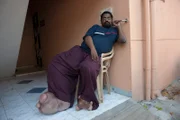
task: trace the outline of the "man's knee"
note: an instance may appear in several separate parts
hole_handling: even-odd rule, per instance
[[[96,65],[92,64],[84,63],[80,65],[80,70],[83,72],[88,72],[93,74],[99,72],[100,67]]]

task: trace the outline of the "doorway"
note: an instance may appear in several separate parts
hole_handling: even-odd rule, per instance
[[[16,75],[20,75],[24,74],[37,72],[42,71],[44,70],[42,60],[42,48],[40,36],[40,28],[42,25],[42,23],[40,24],[39,16],[38,12],[34,10],[32,5],[30,4],[29,4],[28,8],[25,22],[24,27],[24,29],[22,37],[20,49],[17,63],[16,70]],[[31,1],[29,2],[31,3]]]

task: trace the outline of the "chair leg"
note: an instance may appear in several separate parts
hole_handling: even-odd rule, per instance
[[[101,72],[100,75],[100,82],[101,80],[100,85],[101,89],[100,87],[101,91],[101,102],[103,103],[104,94],[103,89],[103,72]]]
[[[108,72],[106,72],[106,82],[108,90],[109,95],[111,90],[110,88],[110,84]]]

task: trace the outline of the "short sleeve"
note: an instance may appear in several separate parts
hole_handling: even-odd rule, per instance
[[[91,38],[94,34],[94,33],[96,30],[98,26],[99,25],[93,25],[86,33],[83,38],[84,41],[86,37],[87,36],[91,36]]]

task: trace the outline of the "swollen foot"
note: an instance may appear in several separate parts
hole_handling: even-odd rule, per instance
[[[66,109],[70,106],[70,104],[61,100],[60,100],[54,96],[55,95],[49,92],[45,92],[47,93],[42,94],[40,97],[39,101],[36,106],[39,110],[41,113],[46,114],[52,114],[62,111]]]

